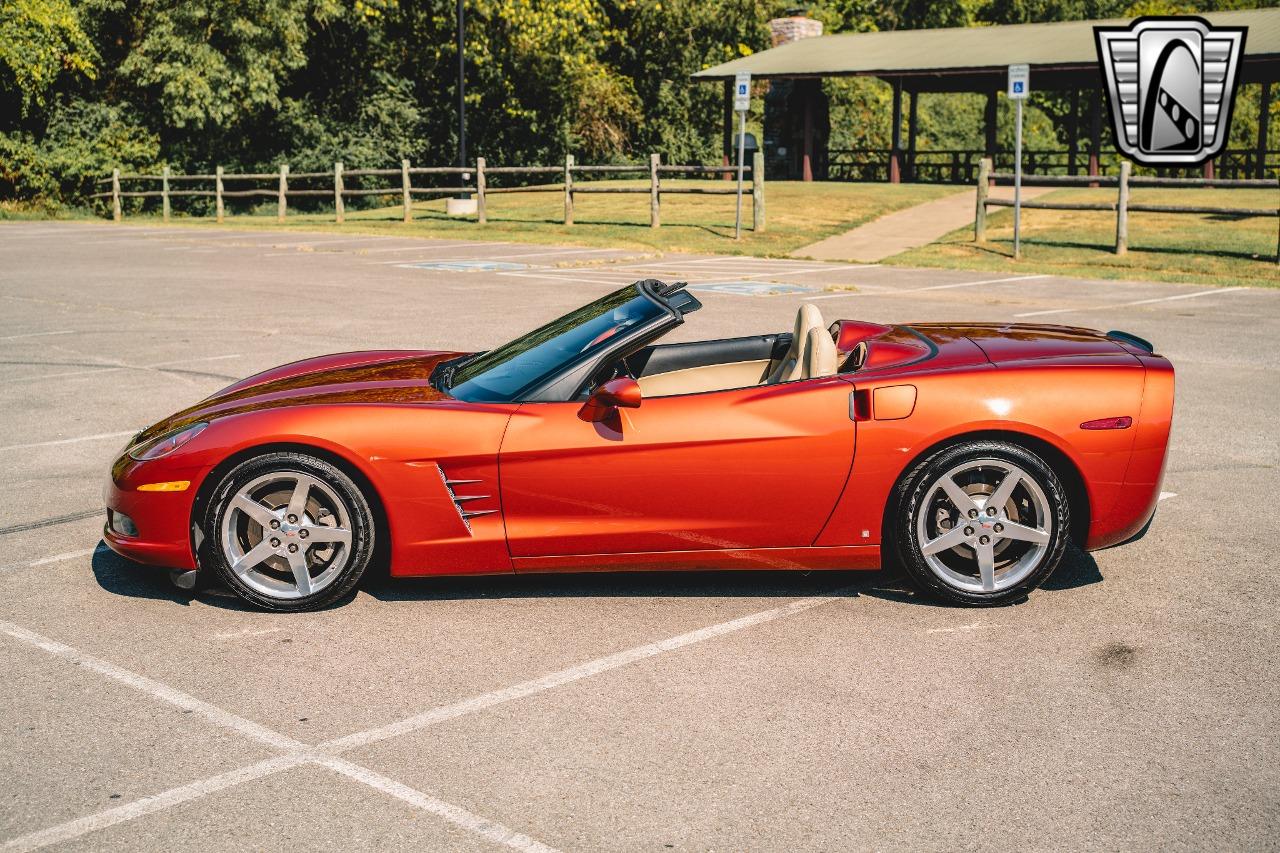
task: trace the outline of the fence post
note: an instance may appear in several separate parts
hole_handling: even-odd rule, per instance
[[[487,223],[486,202],[486,194],[485,158],[477,156],[476,161],[477,212],[479,225]]]
[[[766,230],[766,217],[764,187],[764,156],[762,151],[758,150],[753,153],[752,167],[752,196],[753,232],[762,233]]]
[[[1129,182],[1132,166],[1131,162],[1126,159],[1121,162],[1118,184],[1117,225],[1115,251],[1117,255],[1127,255],[1128,208],[1130,191]]]
[[[223,180],[224,168],[220,165],[216,167],[215,180],[215,202],[216,222],[221,224],[224,220]]]
[[[658,169],[660,161],[660,155],[656,153],[650,153],[650,176],[651,228],[660,228],[660,195]]]
[[[410,161],[402,158],[401,165],[402,192],[403,220],[406,224],[412,221],[410,169]]]
[[[343,223],[345,218],[345,212],[343,198],[344,185],[343,180],[343,165],[340,161],[334,163],[334,181],[333,181],[335,201],[335,217],[337,223]]]
[[[287,214],[287,201],[289,164],[281,164],[278,183],[278,190],[277,199],[278,205],[277,217],[279,222],[284,222]]]
[[[992,160],[988,158],[982,158],[979,163],[979,167],[976,188],[975,228],[974,235],[974,242],[984,242],[986,226],[986,204],[989,193],[989,178],[992,168]]]
[[[565,158],[564,181],[564,225],[573,225],[573,196],[572,171],[574,164],[574,155],[568,153]]]
[[[167,223],[170,219],[171,209],[169,193],[170,166],[164,165],[162,172],[162,201],[163,221]]]
[[[112,180],[112,192],[113,220],[117,222],[122,221],[122,214],[120,192],[120,169],[113,169]]]

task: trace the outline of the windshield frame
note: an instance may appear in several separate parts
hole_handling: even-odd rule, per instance
[[[583,385],[605,360],[622,357],[626,351],[644,345],[682,323],[686,313],[700,308],[701,304],[690,293],[682,292],[673,300],[683,283],[671,285],[652,279],[646,279],[616,290],[569,312],[492,350],[470,354],[439,364],[429,380],[438,389],[462,401],[482,403],[567,401],[577,397]],[[616,310],[639,298],[645,298],[657,309],[652,316],[628,326],[619,326],[619,333],[597,345],[593,341],[580,352],[571,354],[546,372],[531,378],[517,389],[487,388],[479,381],[482,377],[598,319],[611,310]],[[597,303],[607,304],[615,302],[613,308],[603,308],[532,347],[519,348],[520,343]],[[459,382],[457,372],[478,359],[509,347],[515,350],[509,357]]]

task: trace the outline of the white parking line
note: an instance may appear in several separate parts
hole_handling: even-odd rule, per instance
[[[0,847],[0,851],[25,852],[61,843],[140,817],[189,802],[222,790],[271,775],[306,763],[307,759],[300,755],[283,755],[172,789],[110,809],[11,839]]]
[[[1013,315],[1018,318],[1053,315],[1063,313],[1070,313],[1113,309],[1197,298],[1204,296],[1247,290],[1247,287],[1237,286],[1238,287],[1217,288],[1186,294],[1140,300],[1115,304],[1089,306],[1080,308],[1066,308],[1022,313]]]
[[[173,688],[90,655],[12,623],[0,619],[0,632],[69,662],[131,687],[158,701],[179,707],[214,724],[281,751],[285,754],[69,822],[10,840],[0,850],[29,850],[70,839],[176,805],[237,785],[308,763],[319,764],[410,803],[480,835],[521,850],[548,851],[553,850],[499,824],[405,786],[361,766],[330,755],[317,754],[308,745]]]
[[[1025,281],[1050,277],[1047,274],[1030,275],[1009,277],[912,288],[842,293],[811,297],[808,300],[821,300],[846,297],[869,295],[894,295],[950,289],[954,289],[1013,282]]]
[[[391,253],[409,251],[427,251],[450,248],[467,247],[479,247],[476,241],[446,243],[438,245],[425,245],[421,244],[410,246],[403,246],[386,248],[357,250],[356,254],[365,255],[383,253]],[[513,245],[508,243],[493,243],[488,245]]]
[[[91,555],[107,550],[107,546],[101,542],[97,547],[69,552],[38,559],[30,562],[0,566],[0,574],[19,569],[32,568]],[[100,520],[95,517],[95,521]]]
[[[318,748],[327,752],[342,752],[412,732],[504,703],[539,693],[688,646],[811,609],[840,599],[840,591],[833,595],[801,599],[782,606],[759,612],[656,642],[639,646],[506,688],[475,696],[457,703],[438,707],[389,725],[360,732],[321,744]]]
[[[367,768],[336,757],[321,757],[316,763],[399,799],[420,809],[429,812],[498,844],[518,850],[534,853],[554,853],[554,849],[525,835],[517,833],[503,825],[472,813],[458,806],[440,800],[375,772]]]
[[[552,689],[695,644],[841,600],[847,588],[828,595],[811,597],[610,655],[536,679],[431,710],[399,722],[343,737],[312,747],[160,683],[84,653],[12,623],[0,621],[1,633],[143,692],[155,699],[189,710],[212,723],[278,749],[288,750],[286,754],[10,840],[0,850],[31,850],[54,843],[62,842],[237,785],[307,763],[322,765],[494,841],[523,850],[550,851],[539,842],[338,757],[336,753],[371,744]]]
[[[7,341],[50,336],[58,336],[70,334],[75,334],[75,330],[56,331],[31,333],[4,336],[0,337],[0,341]]]
[[[90,670],[146,694],[159,701],[174,705],[201,717],[218,727],[232,730],[245,737],[281,751],[298,752],[308,749],[306,744],[272,730],[173,688],[90,655],[12,623],[0,619],[0,632],[82,668]]]
[[[497,273],[500,275],[525,278],[544,279],[567,283],[593,283],[619,287],[631,282],[633,280],[587,278],[583,277],[559,275],[504,271]]]
[[[513,258],[541,257],[552,255],[571,255],[610,252],[616,252],[616,249],[598,249],[558,250],[528,252],[509,254],[489,254],[461,257],[432,257],[416,260],[373,261],[374,264],[411,264],[419,262],[495,261]]]
[[[136,365],[108,362],[99,368],[33,376],[18,377],[0,380],[0,384],[13,384],[21,382],[45,380],[57,378],[64,378],[85,375],[95,375],[124,370],[152,370],[174,366],[240,358],[240,354],[230,354],[203,358],[187,359],[143,365]]]
[[[93,441],[132,436],[137,430],[126,431],[95,434],[69,438],[0,446],[0,452],[13,450],[28,449],[77,443],[87,441]]]
[[[1166,500],[1177,496],[1177,493],[1170,492],[1166,491],[1162,491],[1158,497],[1158,502],[1162,502]]]

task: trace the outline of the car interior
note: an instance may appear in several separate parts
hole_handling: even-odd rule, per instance
[[[726,390],[834,375],[838,369],[838,353],[834,339],[817,307],[807,302],[799,308],[791,335],[774,334],[727,339],[646,346],[623,360],[623,371],[636,379],[645,397],[658,397]]]

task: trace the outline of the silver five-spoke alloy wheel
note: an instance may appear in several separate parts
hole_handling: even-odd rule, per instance
[[[952,588],[971,593],[996,593],[1015,587],[1035,571],[1045,559],[1053,533],[1053,516],[1044,490],[1028,472],[1010,461],[996,458],[981,458],[964,461],[939,476],[927,488],[915,517],[916,540],[926,565],[941,582]]]
[[[229,501],[221,523],[220,544],[227,566],[243,584],[263,595],[276,600],[292,600],[314,595],[331,585],[350,560],[352,542],[351,511],[332,487],[307,473],[277,470],[257,477],[240,487]]]

